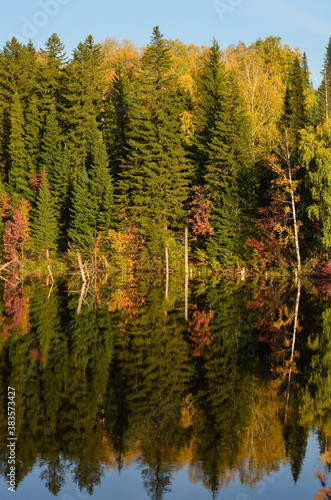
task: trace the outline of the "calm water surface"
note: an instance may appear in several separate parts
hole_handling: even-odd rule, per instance
[[[306,283],[299,288],[292,284],[217,282],[212,280],[190,281],[187,301],[184,296],[184,280],[170,275],[168,286],[160,277],[148,276],[143,278],[121,277],[80,293],[79,283],[59,282],[52,288],[38,281],[21,284],[4,283],[0,291],[0,362],[2,411],[0,415],[1,437],[1,498],[11,498],[6,476],[9,472],[8,458],[7,387],[15,388],[15,499],[20,500],[58,499],[65,500],[203,499],[242,500],[312,499],[321,487],[312,471],[322,470],[331,486],[328,466],[322,466],[319,455],[331,445],[331,303],[329,288]]]

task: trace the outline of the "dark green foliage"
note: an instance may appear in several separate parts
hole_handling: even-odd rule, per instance
[[[288,76],[288,80],[285,98],[285,122],[292,132],[297,146],[299,141],[299,133],[307,124],[307,117],[306,95],[305,93],[307,81],[307,77],[304,70],[301,65],[298,57],[296,55]]]
[[[54,206],[54,201],[49,188],[49,184],[45,176],[41,184],[34,213],[32,227],[32,234],[35,252],[39,255],[45,254],[47,259],[49,256],[49,252],[57,248],[58,229],[57,224],[57,215]]]
[[[73,59],[66,69],[62,92],[62,98],[63,102],[62,111],[62,126],[66,143],[70,150],[72,159],[75,164],[74,178],[77,178],[80,169],[86,162],[89,147],[90,131],[93,130],[95,121],[99,119],[103,98],[103,87],[104,89],[103,76],[104,72],[101,66],[102,56],[100,45],[96,44],[91,36],[87,36],[84,44],[80,43],[73,53]]]
[[[41,124],[39,116],[39,111],[36,95],[29,100],[25,113],[24,135],[27,159],[27,170],[33,174],[37,172],[37,161],[39,152],[40,142],[40,132]]]
[[[319,121],[323,123],[330,115],[331,103],[331,38],[330,36],[326,51],[324,61],[323,68],[321,72],[322,77],[322,81],[318,90],[319,117]]]
[[[61,130],[58,123],[57,116],[54,105],[51,105],[48,114],[46,115],[41,142],[41,145],[39,157],[39,170],[47,173],[51,173],[53,169],[55,164],[60,161],[62,155],[61,152],[62,139],[61,134]]]
[[[71,190],[70,175],[71,167],[70,156],[67,150],[65,150],[57,162],[55,162],[49,175],[49,180],[52,187],[52,191],[57,217],[59,232],[59,250],[64,252],[67,248],[67,235],[70,218],[70,198]]]
[[[89,179],[85,167],[83,167],[77,181],[74,182],[71,200],[71,217],[70,226],[68,233],[69,238],[73,247],[87,250],[92,249],[95,235],[95,214],[94,205],[89,193]]]
[[[195,141],[196,152],[195,159],[197,167],[196,177],[199,183],[204,183],[207,172],[206,164],[210,157],[209,147],[215,136],[225,136],[227,129],[227,122],[229,117],[228,98],[228,77],[224,63],[221,59],[222,55],[218,44],[214,38],[212,46],[207,54],[201,73],[198,80],[198,92],[199,96],[198,107],[198,111],[199,131]],[[229,147],[221,140],[224,145],[223,158],[226,159]],[[221,154],[219,149],[218,154]]]
[[[74,247],[81,248],[87,250],[92,248],[94,239],[99,231],[106,232],[110,228],[113,202],[113,192],[112,179],[109,172],[107,155],[105,146],[103,142],[101,133],[94,124],[89,147],[88,162],[87,161],[88,171],[84,167],[78,180],[74,184],[72,199],[71,218],[70,228],[68,232],[71,241]]]
[[[178,110],[174,88],[174,81],[171,71],[171,63],[169,51],[157,26],[153,32],[151,43],[147,47],[141,63],[142,70],[139,76],[139,86],[131,123],[131,131],[129,141],[130,152],[123,165],[121,175],[122,180],[118,183],[119,201],[122,219],[129,218],[131,222],[138,224],[149,248],[150,258],[159,258],[164,251],[164,242],[168,230],[178,228],[185,215],[183,204],[187,198],[188,175],[189,170],[183,147],[180,140]],[[151,221],[154,227],[153,238],[150,233]]]
[[[64,51],[64,45],[55,32],[47,41],[45,44],[45,49],[41,51],[44,61],[41,69],[40,86],[42,108],[45,114],[49,112],[51,105],[56,106],[56,109],[59,109],[62,101],[62,82],[65,71],[67,61],[66,54]]]
[[[251,201],[249,197],[250,185],[250,180],[248,176],[249,154],[249,123],[245,114],[237,85],[232,76],[226,72],[218,43],[214,40],[205,60],[198,83],[201,97],[198,104],[199,132],[196,138],[196,152],[197,178],[202,180],[209,198],[212,202],[211,225],[214,229],[214,235],[207,245],[208,250],[211,256],[218,259],[225,265],[231,264],[233,260],[241,254],[241,248],[244,237],[243,230],[244,223],[243,216],[244,208],[248,218]]]
[[[89,168],[90,186],[89,193],[94,204],[95,220],[94,225],[96,230],[105,232],[110,228],[113,204],[113,190],[112,179],[109,172],[106,148],[103,142],[101,133],[96,128],[92,138],[93,140],[91,147],[91,164]]]
[[[24,107],[38,87],[38,79],[39,65],[37,62],[37,55],[34,47],[30,44],[26,46],[19,43],[15,37],[9,42],[7,42],[0,54],[0,99],[7,104],[12,103],[15,92],[19,95]]]
[[[106,102],[107,106],[103,128],[105,140],[109,156],[110,163],[110,168],[115,181],[118,181],[122,163],[127,157],[129,149],[129,143],[128,143],[130,127],[130,121],[132,110],[133,100],[132,91],[129,80],[125,73],[123,64],[119,62],[115,69],[115,74],[110,84]]]
[[[28,156],[25,143],[24,132],[24,120],[21,103],[18,95],[16,92],[13,97],[13,102],[10,109],[10,134],[8,148],[9,163],[8,182],[11,194],[24,197],[29,201],[32,197],[32,188],[30,181],[34,172],[30,169],[34,165],[29,164],[27,160]]]

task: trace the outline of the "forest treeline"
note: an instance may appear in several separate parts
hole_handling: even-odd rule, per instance
[[[128,41],[120,43],[112,38],[96,44],[91,35],[74,50],[70,60],[59,37],[54,33],[39,51],[30,43],[23,45],[14,38],[7,42],[0,54],[0,197],[1,209],[0,232],[2,261],[62,258],[80,251],[85,258],[93,256],[98,263],[115,268],[160,269],[164,267],[164,251],[168,248],[171,268],[178,268],[183,260],[183,234],[185,225],[189,227],[192,260],[219,270],[245,266],[254,271],[297,266],[300,272],[302,261],[307,271],[327,258],[330,245],[331,223],[331,122],[329,117],[331,102],[331,38],[326,50],[320,88],[313,88],[305,54],[282,44],[279,37],[261,38],[247,48],[243,43],[222,50],[214,38],[210,47],[200,47],[162,38],[159,28],[155,27],[149,44],[143,51]]]

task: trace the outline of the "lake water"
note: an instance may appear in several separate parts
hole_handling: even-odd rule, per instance
[[[331,486],[330,466],[321,464],[320,456],[331,444],[331,287],[307,283],[303,285],[206,280],[190,280],[185,301],[185,279],[171,275],[167,284],[163,278],[149,275],[144,277],[120,276],[81,291],[79,281],[63,281],[51,286],[38,281],[3,283],[0,290],[0,316],[1,320],[0,361],[2,411],[0,415],[1,443],[1,498],[12,498],[7,483],[11,457],[15,463],[12,475],[17,500],[47,500],[56,497],[62,500],[138,500],[142,499],[196,500],[313,499],[321,486],[313,471],[322,471]],[[14,402],[15,430],[8,434],[8,401]]]

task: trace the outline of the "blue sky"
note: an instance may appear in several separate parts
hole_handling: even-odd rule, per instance
[[[223,48],[241,41],[248,45],[259,38],[265,38],[270,35],[281,36],[282,42],[306,52],[310,69],[315,86],[318,85],[326,46],[331,35],[331,0],[143,0],[14,0],[3,2],[0,23],[0,42],[1,48],[13,35],[25,43],[30,36],[37,49],[43,47],[46,40],[53,32],[57,33],[65,44],[68,54],[91,33],[97,42],[109,37],[132,40],[137,46],[145,46],[149,41],[153,26],[158,25],[166,38],[179,39],[185,43],[194,43],[198,45],[208,45],[214,35]]]

